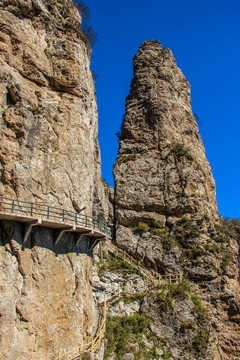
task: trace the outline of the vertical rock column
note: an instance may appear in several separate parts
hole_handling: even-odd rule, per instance
[[[151,40],[142,44],[133,61],[134,67],[134,74],[129,95],[126,100],[126,111],[120,138],[118,155],[114,166],[116,214],[117,224],[117,242],[122,245],[131,247],[133,252],[137,251],[137,240],[132,234],[131,227],[137,226],[138,222],[142,221],[151,226],[155,222],[161,222],[164,226],[172,223],[183,216],[194,217],[206,216],[212,220],[216,219],[218,213],[215,195],[215,184],[199,133],[196,121],[191,109],[190,90],[190,85],[178,67],[171,51],[167,48],[162,49],[160,42]]]

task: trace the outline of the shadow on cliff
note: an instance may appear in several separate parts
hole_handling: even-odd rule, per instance
[[[25,243],[23,243],[24,233],[25,228],[24,224],[16,222],[10,221],[0,221],[0,246],[4,246],[8,250],[13,253],[20,250],[24,250],[26,248],[31,249],[35,247],[39,247],[44,248],[55,253],[55,255],[74,253],[79,254],[85,254],[92,257],[92,252],[90,249],[92,245],[93,240],[86,236],[85,235],[77,245],[77,236],[73,233],[67,232],[63,233],[63,234],[57,243],[55,243],[57,237],[57,233],[55,229],[37,226],[32,227],[31,231]]]

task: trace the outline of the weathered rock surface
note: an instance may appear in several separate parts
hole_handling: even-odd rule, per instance
[[[78,249],[74,245],[74,237],[67,233],[59,244],[53,246],[53,231],[45,228],[36,229],[23,249],[22,247],[22,224],[7,222],[4,227],[10,235],[10,242],[2,232],[0,243],[0,291],[1,295],[0,314],[0,325],[1,329],[0,342],[1,359],[6,360],[13,358],[21,360],[26,359],[48,359],[58,357],[58,352],[63,353],[73,349],[88,336],[93,336],[98,316],[93,297],[91,284],[92,260],[89,256],[78,253]]]
[[[186,214],[198,214],[207,215],[212,218],[217,218],[217,208],[215,196],[215,186],[211,171],[199,133],[197,124],[191,110],[190,89],[189,84],[178,67],[171,51],[165,47],[163,50],[159,41],[146,41],[140,48],[134,59],[134,75],[131,85],[131,90],[126,102],[126,111],[119,143],[119,152],[114,168],[114,172],[116,188],[117,219],[120,224],[127,225],[144,217],[159,220],[173,216],[182,216]]]
[[[209,329],[206,344],[208,351],[199,355],[198,359],[238,359],[240,351],[239,344],[239,329],[240,289],[238,279],[238,259],[239,249],[236,235],[231,230],[232,224],[225,224],[218,216],[213,177],[199,133],[196,121],[191,109],[190,86],[176,63],[171,51],[167,48],[162,49],[160,42],[151,40],[142,44],[134,60],[134,74],[129,95],[126,100],[126,111],[121,131],[118,156],[114,166],[115,192],[116,240],[118,245],[149,266],[162,273],[182,272],[189,279],[210,313],[208,324]],[[156,333],[168,333],[166,315],[157,313],[150,304],[146,311],[151,314]],[[194,353],[181,353],[185,337],[180,335],[176,342],[172,359],[194,358]],[[178,327],[171,326],[168,340],[174,341]],[[171,322],[178,321],[177,317],[171,315]]]
[[[102,218],[108,211],[103,184],[101,183],[100,154],[97,136],[98,130],[97,109],[94,84],[90,68],[90,50],[80,29],[81,15],[72,1],[24,0],[5,0],[0,3],[0,173],[0,195],[79,211]],[[32,230],[32,237],[23,249],[22,240],[23,226],[17,223],[1,222],[0,257],[0,321],[1,325],[0,346],[1,360],[18,359],[49,359],[74,348],[87,336],[93,336],[98,315],[96,310],[91,287],[91,272],[92,260],[87,255],[79,254],[79,249],[74,246],[74,236],[66,233],[57,245],[53,245],[53,230],[41,228]]]
[[[104,193],[101,181],[100,156],[98,141],[98,121],[94,82],[90,68],[89,50],[80,31],[81,15],[71,0],[55,2],[46,0],[30,1],[1,1],[0,65],[1,66],[0,85],[1,92],[0,105],[1,131],[0,159],[1,173],[0,194],[6,196],[62,207],[74,210],[75,207],[84,208],[87,214],[91,216],[93,209],[93,197],[102,213]]]

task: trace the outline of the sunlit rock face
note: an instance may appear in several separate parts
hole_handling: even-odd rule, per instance
[[[215,185],[210,166],[206,158],[203,144],[200,137],[196,120],[191,108],[190,85],[178,67],[171,51],[166,48],[162,49],[160,42],[149,40],[142,44],[133,60],[134,72],[130,93],[126,100],[126,111],[121,130],[118,155],[114,166],[115,192],[116,239],[118,245],[143,262],[161,273],[175,273],[182,272],[184,277],[188,278],[211,315],[204,325],[204,330],[209,336],[205,346],[207,352],[200,359],[225,359],[230,358],[236,360],[239,356],[239,325],[234,317],[240,308],[240,295],[238,277],[238,247],[235,235],[228,231],[228,225],[222,225],[218,216],[215,192]],[[183,359],[186,354],[181,355],[181,348],[168,333],[176,348],[175,359]],[[155,320],[160,315],[156,313],[151,317]],[[159,320],[160,328],[164,327]],[[160,333],[159,327],[156,332]]]
[[[103,217],[106,207],[104,189],[101,178],[99,145],[97,137],[98,129],[97,109],[94,84],[90,68],[90,51],[80,31],[81,15],[72,1],[22,0],[4,1],[0,5],[0,191],[0,195],[59,207],[74,211],[84,209],[82,213]],[[1,360],[18,359],[51,359],[78,346],[88,336],[94,336],[98,316],[92,292],[91,282],[92,260],[88,255],[80,254],[75,245],[74,235],[69,233],[64,234],[58,244],[54,244],[54,230],[41,227],[33,229],[26,244],[22,244],[23,224],[1,221],[0,242],[0,325],[1,329],[0,342]]]
[[[136,253],[156,267],[167,267],[168,271],[179,270],[178,260],[180,255],[177,250],[170,258],[163,260],[164,254],[159,237],[153,230],[150,237],[142,231],[142,236],[133,232],[132,228],[138,226],[139,221],[147,224],[151,228],[155,228],[157,223],[172,229],[179,219],[186,217],[196,222],[194,226],[204,222],[205,232],[212,226],[218,215],[215,192],[215,185],[210,166],[205,155],[205,150],[199,134],[197,123],[191,109],[190,86],[181,71],[178,67],[171,51],[166,48],[162,49],[160,42],[151,40],[142,44],[133,61],[134,67],[134,74],[129,95],[126,100],[126,111],[121,134],[118,155],[114,166],[115,188],[115,210],[117,225],[116,237],[118,244],[131,248],[131,253]]]
[[[191,109],[190,86],[181,71],[178,67],[171,51],[165,47],[163,50],[159,41],[146,41],[140,48],[133,61],[134,65],[134,74],[129,95],[126,101],[126,111],[119,143],[119,150],[114,169],[116,189],[117,218],[120,224],[127,225],[135,219],[147,216],[159,219],[167,219],[173,216],[182,217],[185,213],[193,216],[197,214],[206,215],[212,218],[217,217],[217,208],[215,194],[215,186],[211,171],[199,133],[197,124]]]
[[[11,197],[18,197],[24,200],[46,203],[50,205],[60,206],[74,210],[73,202],[80,208],[85,207],[87,215],[92,214],[93,196],[97,202],[104,196],[101,182],[99,145],[97,137],[98,129],[98,118],[94,84],[90,68],[90,51],[79,34],[81,16],[75,5],[70,0],[51,2],[46,0],[30,1],[3,1],[0,6],[1,12],[1,34],[0,47],[1,55],[0,64],[1,68],[0,81],[0,109],[1,125],[0,159],[1,173],[0,194]]]

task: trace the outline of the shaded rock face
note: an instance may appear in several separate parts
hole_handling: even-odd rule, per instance
[[[102,201],[105,195],[101,183],[100,154],[97,136],[98,130],[98,122],[94,83],[90,69],[89,49],[84,41],[84,37],[80,31],[81,17],[79,12],[70,0],[53,2],[45,0],[31,1],[1,1],[0,64],[1,68],[0,83],[1,94],[0,103],[1,132],[0,159],[1,173],[0,194],[11,197],[18,197],[24,200],[45,203],[70,209],[85,207],[86,214],[92,215],[93,198],[101,211],[103,211]]]
[[[190,86],[179,68],[170,50],[161,48],[160,42],[150,40],[141,45],[139,50],[133,61],[134,65],[134,74],[129,95],[126,100],[126,111],[119,141],[119,152],[114,166],[115,194],[116,243],[150,267],[161,273],[171,273],[182,272],[183,276],[191,280],[196,292],[203,301],[210,314],[208,322],[208,345],[209,354],[202,355],[201,359],[225,359],[230,358],[235,360],[239,358],[239,321],[236,313],[240,311],[240,289],[238,279],[239,266],[238,261],[239,248],[236,236],[218,216],[215,192],[215,186],[211,171],[199,133],[197,124],[191,109]],[[161,333],[159,329],[164,329],[165,318],[153,311],[151,319],[159,318],[156,333]],[[180,342],[176,346],[176,352],[173,359],[183,359]]]

